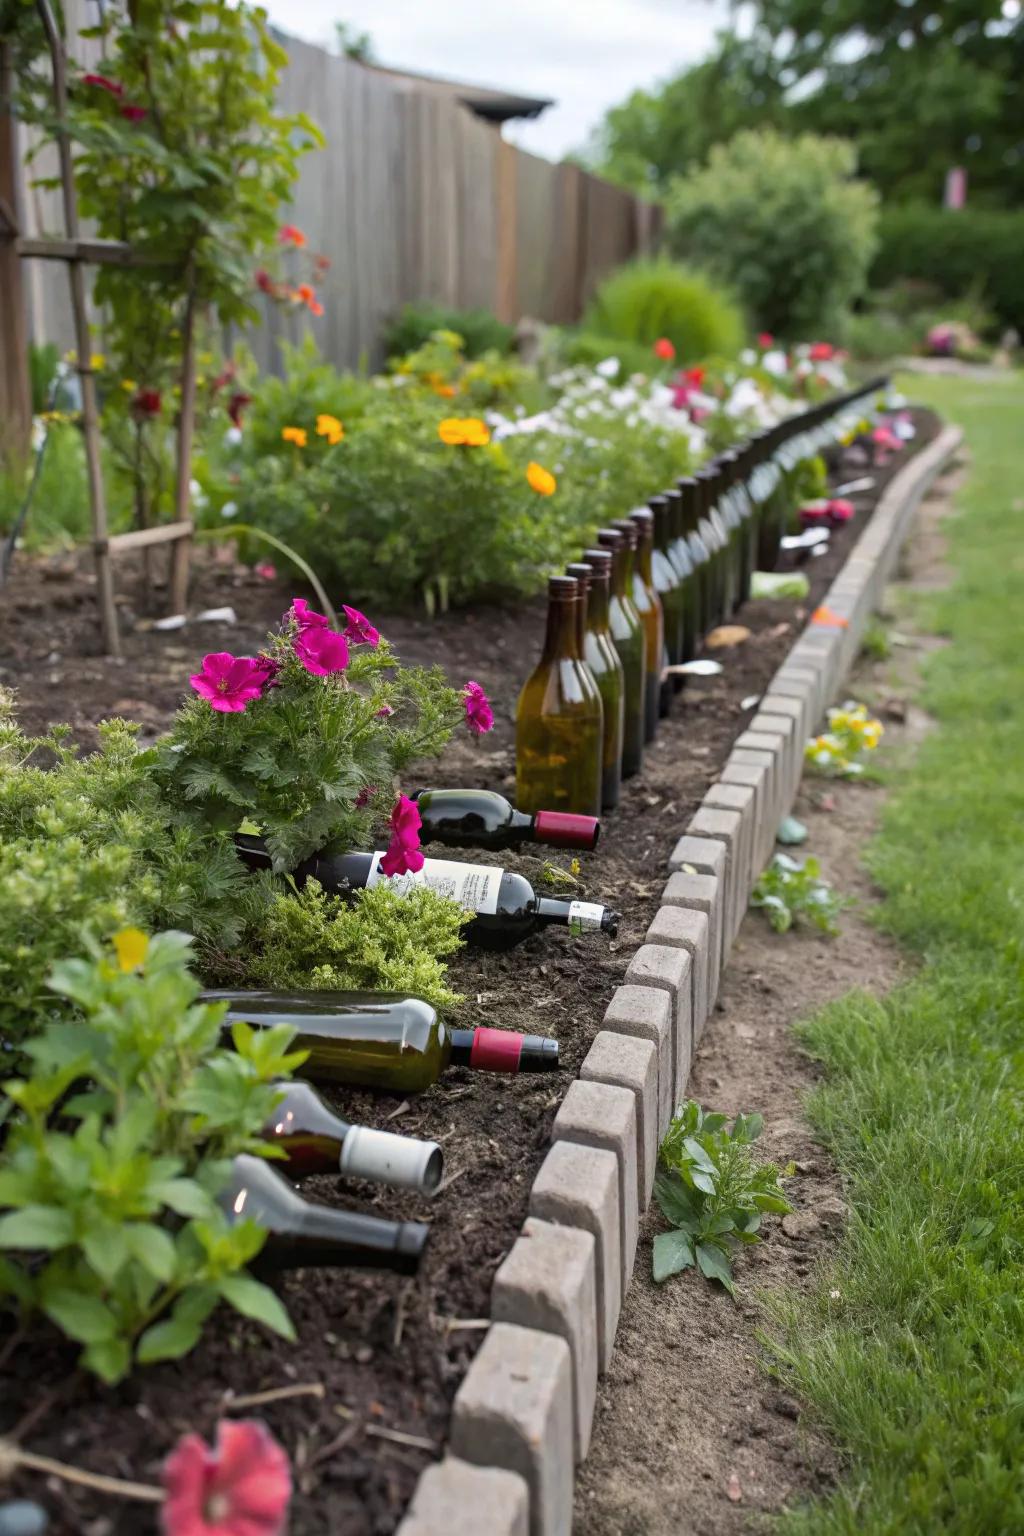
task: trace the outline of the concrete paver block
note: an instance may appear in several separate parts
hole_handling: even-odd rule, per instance
[[[661,900],[663,907],[676,906],[705,914],[709,924],[709,967],[707,981],[707,1013],[712,1011],[717,995],[721,969],[723,964],[726,884],[724,878],[716,878],[680,870],[671,875],[664,889]],[[699,1038],[700,1030],[695,1027],[694,1038]],[[699,843],[702,839],[691,840]]]
[[[626,983],[657,988],[668,993],[673,1001],[673,1103],[678,1096],[689,1074],[692,1037],[692,986],[690,957],[686,951],[661,945],[644,944],[635,953],[627,968],[625,979]]]
[[[769,763],[750,763],[734,760],[734,753],[727,762],[720,775],[720,783],[724,785],[740,785],[753,789],[755,798],[753,833],[750,840],[751,880],[755,879],[763,866],[775,837],[775,828],[771,823],[770,806],[771,771]]]
[[[647,931],[646,943],[684,948],[691,956],[692,1003],[691,1024],[692,1036],[690,1052],[702,1034],[708,1012],[708,993],[711,971],[711,942],[709,917],[704,912],[675,905],[660,907]]]
[[[572,1523],[574,1458],[571,1358],[566,1341],[548,1333],[505,1323],[493,1324],[455,1396],[449,1443],[454,1455],[477,1466],[500,1467],[521,1474],[529,1488],[529,1536],[570,1536]]]
[[[624,1295],[631,1281],[637,1246],[639,1221],[637,1120],[635,1099],[631,1090],[613,1085],[578,1079],[570,1085],[556,1115],[552,1129],[552,1141],[564,1140],[610,1151],[615,1155],[619,1173],[620,1252],[622,1274],[622,1291]]]
[[[529,1536],[529,1498],[526,1482],[518,1473],[491,1466],[476,1466],[452,1456],[446,1456],[443,1460],[428,1466],[419,1478],[407,1513],[395,1536],[477,1536],[484,1530],[491,1536]]]
[[[733,938],[736,903],[739,898],[739,875],[742,846],[743,817],[739,811],[702,805],[691,820],[687,830],[693,836],[707,836],[726,843],[728,850],[722,934],[722,961],[723,967]]]
[[[596,1400],[598,1369],[595,1240],[590,1232],[577,1227],[558,1225],[528,1217],[521,1234],[497,1271],[492,1290],[491,1315],[493,1321],[509,1323],[561,1336],[569,1346],[572,1361],[575,1452],[577,1463],[585,1459],[589,1446]]]
[[[552,1145],[537,1174],[530,1195],[529,1214],[541,1220],[590,1231],[595,1240],[595,1270],[598,1329],[598,1368],[602,1373],[607,1369],[621,1308],[622,1283],[619,1200],[620,1171],[614,1152],[563,1139]]]
[[[674,1083],[675,1067],[673,1026],[674,1002],[666,991],[648,986],[624,985],[616,989],[602,1022],[604,1030],[650,1041],[656,1051],[658,1084],[657,1105],[657,1134],[659,1141],[674,1111]]]
[[[756,814],[757,804],[754,789],[750,786],[718,782],[709,787],[702,803],[703,807],[738,811],[741,817],[741,822],[735,873],[736,901],[733,917],[733,927],[730,939],[734,938],[742,920],[751,883],[751,869],[754,859],[755,837],[758,829]]]
[[[651,1199],[660,1135],[658,1096],[658,1061],[656,1047],[651,1040],[602,1029],[595,1037],[580,1069],[582,1080],[609,1083],[633,1091],[637,1118],[638,1182],[638,1210],[643,1213]]]

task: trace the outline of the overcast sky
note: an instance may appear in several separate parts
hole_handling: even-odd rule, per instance
[[[383,64],[446,76],[556,100],[538,121],[510,124],[505,133],[525,148],[554,159],[582,145],[607,108],[621,101],[634,88],[651,85],[709,52],[715,31],[728,20],[728,0],[514,0],[505,4],[471,0],[264,0],[272,20],[283,30],[313,43],[329,44],[339,19],[371,35],[377,59]]]

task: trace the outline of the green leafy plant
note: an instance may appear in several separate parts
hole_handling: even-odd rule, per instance
[[[879,223],[879,243],[871,271],[872,285],[883,288],[907,278],[931,285],[928,308],[938,310],[934,295],[961,302],[966,294],[977,293],[1001,324],[1024,332],[1024,294],[1020,280],[1020,252],[1024,243],[1024,212],[1017,208],[986,208],[973,204],[968,217],[963,219],[958,211],[923,203],[887,203]],[[984,323],[974,304],[974,314],[961,316],[981,330]]]
[[[298,988],[408,992],[423,998],[440,1010],[450,1009],[464,1000],[447,984],[445,959],[461,947],[460,930],[469,917],[458,905],[426,887],[415,887],[403,895],[385,883],[353,893],[351,904],[324,892],[314,879],[296,893],[277,893],[260,925],[261,950],[248,967],[252,982],[280,989]]]
[[[461,339],[467,356],[473,359],[491,351],[506,354],[513,350],[515,333],[512,327],[501,322],[489,311],[483,309],[461,310],[430,303],[410,304],[405,305],[394,319],[389,322],[384,331],[384,347],[389,358],[398,357],[416,350],[438,331],[455,332]]]
[[[845,899],[820,878],[820,865],[816,858],[808,856],[802,864],[785,854],[776,853],[755,884],[750,900],[753,907],[763,910],[773,929],[781,934],[787,931],[799,920],[805,919],[824,933],[834,935],[838,933],[838,915],[846,904]]]
[[[653,1279],[659,1283],[695,1265],[708,1280],[717,1280],[733,1295],[732,1255],[740,1246],[756,1244],[762,1217],[765,1212],[786,1213],[792,1209],[781,1187],[779,1170],[773,1163],[757,1163],[752,1146],[762,1133],[763,1119],[759,1114],[737,1115],[730,1130],[726,1114],[706,1113],[696,1101],[690,1100],[678,1109],[661,1144],[655,1184],[655,1198],[672,1229],[655,1237],[653,1252]]]
[[[662,259],[636,262],[618,269],[599,286],[584,321],[586,329],[607,337],[651,346],[663,337],[671,341],[680,360],[692,364],[713,355],[735,355],[743,341],[743,320],[739,309],[729,294],[705,274]]]
[[[107,1382],[116,1382],[137,1365],[181,1357],[198,1343],[204,1323],[222,1300],[288,1339],[295,1334],[277,1295],[245,1272],[266,1237],[252,1221],[232,1224],[216,1202],[236,1153],[268,1154],[258,1134],[279,1096],[274,1083],[302,1061],[304,1054],[288,1052],[295,1031],[283,1025],[267,1032],[236,1029],[234,1053],[221,1047],[222,1006],[196,1005],[199,984],[189,971],[190,940],[172,931],[148,940],[138,929],[116,935],[117,959],[94,945],[90,959],[65,960],[54,968],[51,988],[81,1014],[74,1022],[52,1022],[25,1047],[32,1066],[28,1075],[2,1085],[11,1114],[0,1163],[0,1291],[24,1318],[40,1312],[82,1348],[81,1364]]]
[[[874,251],[877,196],[869,185],[855,179],[856,155],[851,143],[807,134],[791,139],[769,130],[739,132],[729,143],[712,147],[706,167],[674,182],[669,207],[672,245],[680,255],[703,266],[734,287],[758,327],[795,340],[831,330],[840,315],[865,287],[869,262]]]

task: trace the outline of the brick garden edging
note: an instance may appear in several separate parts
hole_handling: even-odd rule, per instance
[[[864,628],[896,561],[917,505],[963,441],[960,429],[950,426],[894,476],[823,602],[835,619],[809,624],[770,683],[755,715],[671,853],[661,906],[631,961],[581,1069],[555,1116],[550,1149],[531,1190],[529,1218],[494,1279],[490,1328],[455,1397],[448,1453],[421,1475],[399,1536],[570,1536],[575,1468],[588,1453],[598,1379],[608,1367],[622,1299],[632,1277],[640,1218],[650,1203],[658,1144],[686,1087],[691,1060],[717,996],[718,983],[757,877],[771,856],[777,827],[793,803],[801,776],[804,745],[853,664]]]

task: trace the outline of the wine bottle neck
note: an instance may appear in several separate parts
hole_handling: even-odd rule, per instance
[[[591,585],[588,602],[587,619],[587,627],[592,633],[603,634],[609,629],[609,585],[607,580],[594,579]]]
[[[513,1031],[497,1030],[484,1025],[473,1028],[451,1030],[451,1064],[465,1066],[473,1069],[508,1074],[554,1070],[558,1065],[559,1054],[557,1041],[534,1035],[526,1035]]]
[[[613,936],[617,933],[619,914],[598,904],[574,900],[540,897],[536,899],[535,916],[539,922],[566,926],[577,936],[586,932],[601,931]]]
[[[580,603],[576,594],[553,595],[549,603],[543,660],[580,659],[578,635]]]

